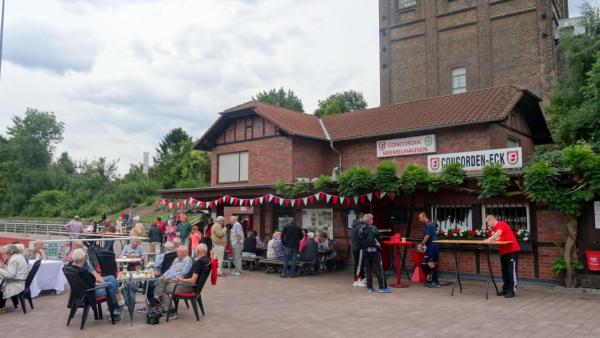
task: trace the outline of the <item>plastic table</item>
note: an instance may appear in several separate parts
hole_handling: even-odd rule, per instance
[[[465,245],[476,245],[485,247],[489,275],[486,280],[486,299],[489,299],[489,285],[491,280],[497,293],[499,292],[493,274],[490,258],[490,246],[495,245],[509,244],[511,241],[495,241],[487,242],[483,240],[436,240],[435,243],[444,244],[451,244],[454,246],[455,268],[456,273],[451,292],[451,296],[453,296],[456,285],[458,284],[460,293],[462,293],[462,286],[460,278],[460,269],[461,247]]]
[[[414,246],[414,242],[406,241],[405,242],[399,241],[389,240],[387,241],[383,241],[384,245],[392,246],[393,250],[392,262],[391,263],[390,268],[386,277],[389,277],[395,265],[396,283],[390,285],[390,287],[399,288],[406,288],[410,286],[407,284],[402,284],[401,280],[401,276],[402,272],[406,273],[408,279],[410,280],[410,275],[405,265],[406,261],[406,254],[403,254],[402,248],[406,248]]]

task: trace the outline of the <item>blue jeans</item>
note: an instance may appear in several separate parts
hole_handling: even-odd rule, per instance
[[[284,254],[285,252],[283,263],[282,274],[283,276],[287,276],[289,271],[291,272],[290,276],[295,276],[296,274],[296,264],[297,260],[298,248],[290,248],[284,247]],[[291,261],[291,270],[289,267],[290,259]]]
[[[95,294],[97,298],[103,296],[107,295],[106,291],[108,290],[108,297],[114,310],[119,307],[116,293],[118,289],[118,285],[116,280],[114,276],[103,276],[104,281],[103,285],[107,286],[107,289],[103,288],[96,290]]]

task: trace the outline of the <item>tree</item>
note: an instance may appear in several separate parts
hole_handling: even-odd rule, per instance
[[[575,286],[575,271],[578,264],[578,255],[576,243],[577,235],[577,218],[580,214],[584,204],[590,201],[600,193],[600,156],[588,144],[579,144],[566,147],[561,152],[560,162],[553,163],[547,160],[539,160],[526,166],[524,170],[524,182],[525,190],[531,200],[535,202],[546,203],[551,209],[563,212],[566,216],[564,247],[563,256],[565,267],[565,286],[570,287]]]
[[[267,91],[263,91],[252,97],[252,99],[265,103],[282,107],[300,112],[304,112],[302,102],[300,98],[291,90],[286,90],[282,87],[278,89],[271,89]]]
[[[56,144],[62,140],[62,135],[64,128],[64,124],[57,121],[53,113],[39,111],[35,109],[27,108],[24,118],[16,116],[12,118],[13,126],[7,128],[7,133],[9,137],[7,144],[11,159],[20,168],[45,168],[51,163],[53,151]]]
[[[317,109],[315,110],[314,115],[319,116],[323,116],[337,114],[364,109],[367,107],[367,103],[362,93],[354,90],[350,90],[339,93],[336,93],[330,96],[323,101],[319,100]]]
[[[154,157],[154,161],[158,162],[162,156],[164,156],[170,153],[172,154],[181,152],[181,149],[186,141],[191,141],[192,139],[190,135],[181,128],[179,127],[173,129],[168,132],[159,144],[158,148],[156,149],[157,153],[156,157]]]
[[[559,47],[565,70],[558,78],[551,99],[551,104],[546,110],[549,115],[549,120],[554,140],[562,146],[574,144],[580,140],[590,144],[597,150],[600,146],[600,137],[598,103],[598,95],[589,95],[600,87],[598,81],[600,70],[598,63],[600,48],[600,9],[593,7],[586,3],[583,8],[582,23],[585,29],[585,33],[577,36],[562,33]]]

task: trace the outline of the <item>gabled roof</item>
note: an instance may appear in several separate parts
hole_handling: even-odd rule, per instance
[[[523,90],[510,86],[503,86],[471,91],[464,93],[423,99],[405,102],[325,117],[323,121],[332,138],[336,141],[395,134],[415,131],[428,130],[454,126],[503,121],[514,108],[524,94]]]
[[[333,141],[340,141],[398,134],[452,127],[504,121],[518,105],[525,107],[522,111],[532,131],[534,144],[551,142],[550,134],[539,104],[540,99],[529,91],[510,86],[502,86],[470,91],[465,93],[428,98],[335,115],[322,117],[322,122]],[[259,115],[276,125],[288,135],[299,136],[326,141],[327,137],[318,118],[314,116],[257,101],[250,101],[222,112],[220,117],[196,143],[196,148],[209,149],[210,140],[224,130],[224,120],[232,119],[252,113]]]

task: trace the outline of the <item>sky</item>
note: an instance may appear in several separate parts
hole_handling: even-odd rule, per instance
[[[27,107],[54,112],[58,120],[65,123],[64,139],[57,148],[57,153],[66,151],[77,160],[105,157],[119,161],[120,172],[125,173],[131,164],[141,162],[143,151],[154,153],[157,144],[171,128],[182,127],[196,140],[225,108],[246,102],[259,91],[282,87],[293,90],[303,101],[306,113],[314,111],[319,100],[339,91],[354,89],[363,92],[370,107],[379,105],[378,29],[378,1],[370,0],[38,0],[6,0],[4,52],[0,84],[0,133],[4,133],[14,115],[23,115]],[[571,16],[576,16],[583,0],[571,0]]]

